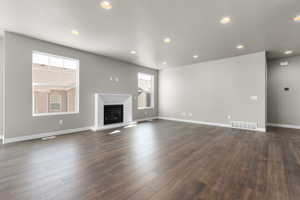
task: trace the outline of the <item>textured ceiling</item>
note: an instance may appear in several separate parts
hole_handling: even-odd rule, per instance
[[[294,16],[300,15],[300,0],[294,0],[125,0],[111,0],[113,7],[110,11],[102,9],[99,5],[99,1],[94,0],[0,0],[0,29],[19,33],[56,43],[122,60],[151,68],[161,68],[185,65],[210,60],[246,54],[266,50],[269,58],[277,58],[285,56],[282,52],[288,49],[295,51],[293,55],[300,54],[300,24],[293,21]],[[230,16],[232,20],[231,24],[223,25],[218,22],[224,16]],[[168,36],[173,41],[169,44],[164,44],[163,39]],[[77,36],[71,34],[72,29],[76,29],[81,33]],[[240,51],[236,49],[237,44],[242,44],[246,47]],[[130,54],[131,49],[138,53],[134,55]],[[200,55],[197,59],[192,58],[194,54]],[[165,60],[168,65],[162,65]]]

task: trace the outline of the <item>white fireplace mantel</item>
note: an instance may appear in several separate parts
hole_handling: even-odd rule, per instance
[[[128,94],[118,94],[100,93],[96,93],[95,96],[95,120],[93,129],[94,131],[108,129],[123,126],[128,124],[132,122],[132,95]],[[104,105],[115,105],[118,104],[122,104],[124,109],[123,112],[123,123],[108,125],[104,125]]]

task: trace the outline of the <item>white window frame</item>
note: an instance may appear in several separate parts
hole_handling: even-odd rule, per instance
[[[32,51],[32,63],[33,65],[33,54],[39,54],[54,57],[60,58],[61,59],[72,60],[77,62],[76,71],[76,84],[75,107],[75,112],[55,112],[39,113],[35,113],[35,104],[34,91],[34,87],[35,83],[33,81],[33,75],[32,78],[32,101],[32,115],[33,117],[46,116],[62,115],[66,115],[79,114],[79,109],[80,102],[79,104],[80,97],[79,99],[80,94],[79,91],[80,93],[79,87],[80,89],[80,81],[79,77],[80,71],[80,60],[78,59],[71,58],[47,53],[38,51]],[[32,66],[31,67],[32,72],[33,74]]]
[[[139,74],[144,74],[148,76],[151,76],[152,78],[152,85],[151,106],[149,107],[139,107],[138,104],[138,97],[137,100],[137,109],[140,110],[154,109],[155,105],[155,100],[154,102],[155,96],[155,78],[154,74],[150,73],[142,72],[138,72],[137,74],[138,88],[139,86]]]

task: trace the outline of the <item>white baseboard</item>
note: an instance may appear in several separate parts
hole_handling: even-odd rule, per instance
[[[191,123],[199,124],[204,125],[213,126],[229,128],[232,128],[230,124],[217,123],[211,122],[200,121],[190,120],[176,118],[166,117],[159,116],[158,118],[161,119],[166,120],[177,121]],[[241,129],[244,130],[257,131],[262,132],[266,132],[266,128],[258,128],[254,130],[250,129]],[[234,128],[234,129],[238,129],[236,128]]]
[[[72,129],[62,130],[50,132],[36,134],[11,138],[4,138],[3,136],[2,140],[3,144],[36,139],[52,136],[62,135],[67,134],[85,131],[90,130],[96,131],[110,129],[122,127],[131,124],[143,121],[153,120],[156,119],[160,119],[167,120],[184,122],[189,123],[193,123],[197,124],[213,126],[222,127],[232,128],[230,124],[215,123],[209,122],[190,120],[175,118],[168,117],[164,117],[158,116],[160,117],[154,117],[139,119],[136,120],[128,123],[124,123],[112,125],[110,125],[103,127],[99,128],[91,127],[87,127]],[[273,123],[267,125],[271,126],[289,128],[300,129],[300,126],[289,125],[277,124],[271,124]],[[255,130],[252,131],[257,131],[266,132],[266,128],[259,128]],[[0,140],[1,138],[2,134],[1,136],[0,134]]]
[[[95,127],[87,127],[72,129],[62,130],[50,132],[34,134],[30,135],[17,137],[12,138],[1,138],[4,136],[0,135],[0,140],[2,139],[2,143],[4,144],[22,141],[37,139],[47,137],[61,135],[79,132],[90,130],[97,131],[101,130],[110,129],[116,128],[128,125],[137,122],[150,120],[157,119],[157,117],[150,117],[152,118],[139,119],[135,121],[127,123],[117,124],[113,125],[109,125],[101,128],[95,129]]]
[[[193,120],[181,119],[177,118],[165,117],[161,117],[160,115],[159,119],[167,120],[176,121],[191,123],[199,124],[204,125],[214,126],[223,127],[231,127],[230,124],[214,123],[210,122],[198,121]]]
[[[152,117],[139,119],[135,120],[135,122],[140,122],[152,120],[158,119],[157,115],[156,117]]]
[[[289,128],[292,129],[300,129],[300,126],[296,125],[281,124],[269,123],[268,122],[268,126],[273,127]]]
[[[267,132],[266,128],[258,128],[252,131],[266,132]]]
[[[67,134],[79,132],[86,131],[92,129],[89,127],[82,127],[84,128],[80,128],[72,129],[62,130],[50,132],[36,134],[25,136],[16,137],[12,138],[3,138],[3,144],[11,143],[16,142],[30,140],[42,138],[52,136],[62,135]]]

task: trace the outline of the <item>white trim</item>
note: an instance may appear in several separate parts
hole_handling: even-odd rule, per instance
[[[136,119],[135,122],[140,122],[147,121],[151,120],[158,119],[157,115],[156,117],[143,118],[141,119]]]
[[[214,126],[225,127],[231,127],[231,125],[229,124],[216,123],[210,122],[199,121],[191,120],[183,119],[175,118],[167,117],[163,117],[159,116],[159,119],[167,120],[176,121],[191,123],[199,124],[204,125]]]
[[[117,96],[127,96],[125,97],[131,96],[131,94],[123,93],[96,93],[94,94],[105,96],[103,95]]]
[[[79,114],[79,112],[50,112],[48,113],[39,113],[33,114],[33,117],[46,116],[62,115],[66,115]]]
[[[99,93],[95,93],[95,105],[94,110],[95,108],[94,114],[95,112],[94,121],[94,126],[93,130],[99,130],[108,129],[104,124],[104,106],[107,105],[115,105],[122,104],[123,106],[123,122],[118,124],[126,124],[132,122],[132,95],[130,94],[115,94]],[[113,129],[116,124],[111,124],[111,125]],[[109,127],[109,126],[110,125],[106,126]]]
[[[3,144],[11,143],[16,142],[30,140],[42,138],[52,136],[62,135],[67,134],[79,132],[86,131],[92,129],[89,127],[82,127],[84,128],[80,128],[72,129],[62,130],[50,132],[36,134],[24,136],[17,137],[11,138],[3,138]]]
[[[300,129],[300,126],[299,125],[295,125],[281,124],[272,123],[268,123],[268,126],[273,127],[289,128],[294,129]]]
[[[138,110],[149,110],[154,109],[154,107],[138,107]]]
[[[264,132],[267,132],[266,128],[258,128],[254,131]]]
[[[227,128],[238,129],[233,127],[229,124],[218,123],[210,122],[201,121],[189,120],[176,118],[166,117],[159,116],[158,118],[161,119],[166,120],[177,121],[189,123],[193,123],[198,124],[212,126],[223,127]],[[244,130],[257,131],[262,132],[266,132],[266,129],[264,128],[258,128],[253,130],[251,129],[241,129]]]

